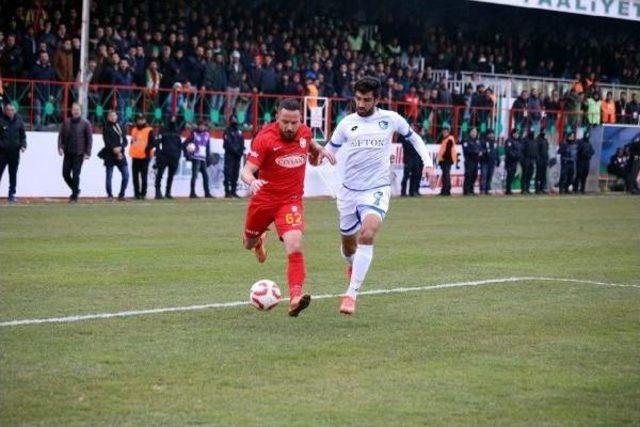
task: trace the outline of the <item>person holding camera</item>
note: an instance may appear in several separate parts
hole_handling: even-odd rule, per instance
[[[207,124],[204,120],[200,120],[197,127],[185,141],[185,157],[192,162],[192,173],[190,187],[190,198],[198,198],[195,188],[198,173],[202,173],[203,185],[205,194],[205,198],[212,198],[209,187],[209,183],[207,171],[208,160],[210,155],[210,149],[209,145],[210,135]]]
[[[121,175],[121,181],[120,190],[118,196],[119,201],[125,201],[125,192],[128,184],[129,178],[128,166],[124,151],[127,145],[127,141],[125,132],[118,122],[118,116],[115,110],[108,111],[106,126],[103,133],[103,137],[105,146],[100,152],[98,156],[103,159],[106,172],[106,190],[108,199],[113,199],[112,188],[112,180],[114,167],[118,169]]]

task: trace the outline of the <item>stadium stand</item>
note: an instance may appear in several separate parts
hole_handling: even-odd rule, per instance
[[[299,96],[310,95],[332,98],[332,122],[348,112],[353,82],[364,75],[374,75],[384,82],[383,101],[395,109],[400,109],[429,135],[435,136],[444,122],[452,125],[455,133],[475,125],[485,128],[501,125],[496,108],[509,115],[509,127],[538,125],[527,112],[532,108],[547,112],[542,124],[561,130],[568,124],[586,124],[588,104],[596,92],[611,90],[616,111],[606,120],[623,123],[638,121],[637,87],[640,83],[640,36],[625,23],[597,27],[583,25],[582,18],[529,12],[526,21],[519,19],[518,10],[480,11],[468,2],[437,2],[427,17],[418,2],[408,1],[402,13],[388,14],[392,2],[380,1],[368,9],[366,24],[359,24],[357,7],[346,14],[338,2],[224,2],[93,2],[90,32],[89,105],[90,119],[100,125],[107,109],[116,108],[128,122],[140,111],[155,125],[177,115],[186,123],[203,117],[221,129],[234,113],[245,127],[254,129],[273,118],[273,104],[279,95]],[[31,127],[38,129],[56,125],[67,115],[70,103],[78,97],[80,50],[78,1],[34,0],[26,4],[11,3],[0,19],[0,68],[4,97],[15,103]],[[539,94],[517,101],[516,95],[535,88]]]

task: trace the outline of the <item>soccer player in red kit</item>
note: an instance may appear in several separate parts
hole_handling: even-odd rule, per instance
[[[289,316],[295,317],[310,304],[311,296],[302,292],[306,274],[302,246],[304,223],[304,212],[302,200],[307,159],[314,165],[319,165],[325,157],[332,165],[337,161],[331,152],[312,141],[312,131],[301,123],[302,117],[299,101],[292,99],[286,99],[278,104],[276,122],[265,126],[256,136],[241,175],[242,180],[250,187],[252,197],[247,210],[244,235],[244,247],[249,250],[253,250],[259,262],[265,262],[267,255],[265,244],[266,232],[270,224],[274,222],[277,233],[284,245],[288,260],[287,273],[290,297]]]

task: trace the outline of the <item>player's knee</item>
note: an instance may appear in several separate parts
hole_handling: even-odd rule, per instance
[[[283,237],[283,241],[285,249],[287,255],[298,252],[302,252],[302,233],[295,231],[286,233]]]
[[[287,254],[287,255],[298,252],[302,252],[303,247],[302,243],[302,239],[292,239],[286,243],[285,246],[285,250]]]
[[[250,250],[254,248],[258,240],[259,239],[251,238],[246,238],[246,236],[243,240],[243,247],[248,250]]]
[[[373,244],[374,238],[375,235],[377,230],[372,227],[362,228],[358,241],[359,244],[369,245]]]

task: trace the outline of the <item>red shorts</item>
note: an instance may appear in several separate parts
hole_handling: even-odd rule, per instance
[[[289,202],[277,205],[267,205],[251,201],[248,206],[247,210],[244,233],[247,238],[257,237],[268,230],[269,225],[274,221],[276,230],[280,239],[287,231],[297,230],[304,231],[304,210],[301,202]]]

